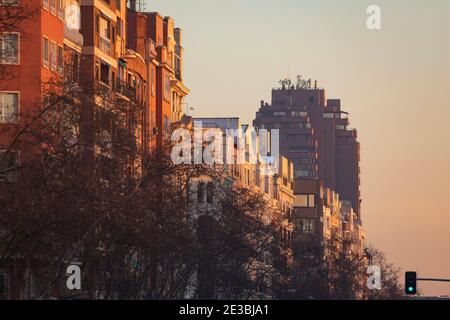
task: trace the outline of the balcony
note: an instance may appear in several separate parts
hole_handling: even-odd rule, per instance
[[[114,91],[120,95],[124,96],[130,99],[135,99],[136,95],[136,90],[128,85],[126,82],[118,78],[114,80],[116,81],[115,82]]]
[[[112,56],[112,51],[111,40],[103,36],[99,35],[99,47],[101,51],[107,54]]]
[[[84,46],[83,45],[84,40],[82,35],[81,34],[78,30],[69,28],[66,23],[65,25],[64,23],[64,37],[69,40],[75,44],[80,47]]]
[[[157,58],[158,54],[158,53],[157,49],[156,44],[152,39],[148,38],[147,41],[147,54],[148,58]]]

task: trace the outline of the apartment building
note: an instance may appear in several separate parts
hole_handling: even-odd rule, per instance
[[[151,83],[148,91],[149,111],[148,118],[151,128],[149,132],[151,143],[159,149],[170,139],[171,124],[180,121],[183,115],[184,98],[189,94],[189,89],[183,84],[183,57],[184,49],[182,45],[182,30],[175,27],[174,20],[170,17],[164,17],[155,12],[138,12],[135,4],[132,0],[127,16],[128,22],[128,38],[127,47],[146,57],[148,69],[147,73]]]
[[[320,199],[320,189],[328,188],[338,193],[341,199],[351,201],[353,209],[360,216],[360,192],[359,145],[356,130],[349,128],[348,113],[342,110],[340,100],[334,99],[326,99],[325,90],[308,81],[303,80],[299,77],[295,85],[289,80],[282,81],[281,87],[272,89],[272,100],[271,104],[262,101],[254,122],[254,126],[259,129],[270,129],[274,128],[280,130],[280,153],[294,162],[295,188],[295,194],[300,196],[309,195],[309,201],[305,205],[304,200],[295,199],[300,202],[297,211],[309,216],[310,207],[317,205],[313,199]]]
[[[189,211],[195,212],[197,217],[208,216],[213,217],[220,214],[218,205],[224,186],[235,186],[239,188],[250,190],[255,193],[262,195],[272,209],[268,211],[265,219],[269,221],[279,215],[282,219],[280,234],[283,244],[280,252],[274,252],[255,262],[264,270],[264,264],[275,264],[286,267],[292,263],[292,253],[291,244],[294,227],[291,221],[291,217],[294,205],[294,197],[293,188],[294,184],[293,163],[285,157],[279,156],[272,164],[262,161],[257,142],[254,150],[250,150],[252,143],[251,138],[254,131],[252,127],[241,123],[240,118],[192,118],[193,123],[197,125],[201,124],[202,130],[216,130],[223,135],[223,169],[225,181],[217,181],[208,176],[203,176],[193,179],[191,190],[196,196]],[[236,138],[231,140],[234,145],[230,148],[225,137],[227,130],[241,131]],[[212,292],[206,287],[206,296],[213,296]],[[269,288],[272,282],[279,279],[267,279]],[[228,158],[233,159],[233,163],[226,163]],[[239,150],[243,152],[244,156],[237,155]],[[251,161],[253,151],[256,157]],[[261,295],[267,297],[262,291]],[[227,152],[232,152],[230,157]],[[243,162],[237,162],[240,158]],[[253,277],[259,277],[255,273]]]
[[[0,2],[0,10],[16,10],[30,13],[29,19],[23,19],[9,29],[0,31],[0,161],[0,181],[14,179],[17,166],[33,154],[27,137],[23,137],[11,147],[14,138],[29,121],[48,104],[50,92],[58,93],[64,84],[70,84],[71,96],[80,100],[81,112],[80,135],[86,145],[84,151],[87,160],[100,156],[112,157],[102,153],[101,144],[111,144],[115,130],[108,119],[112,106],[124,106],[127,111],[126,128],[136,135],[135,145],[147,154],[153,153],[156,147],[162,148],[170,135],[171,124],[182,119],[184,98],[190,91],[183,85],[183,59],[182,30],[175,27],[173,18],[163,17],[157,13],[138,13],[132,1],[129,8],[126,0],[9,0]],[[0,284],[5,283],[7,297],[27,297],[24,284],[11,282],[12,271],[0,264]],[[136,17],[144,17],[143,22]]]

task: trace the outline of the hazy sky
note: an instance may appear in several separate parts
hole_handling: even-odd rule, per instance
[[[388,259],[404,270],[417,270],[421,276],[450,278],[450,1],[445,0],[221,0],[146,0],[146,11],[158,11],[163,15],[170,15],[184,31],[185,61],[185,82],[192,91],[187,101],[194,109],[194,116],[238,116],[248,122],[252,121],[262,99],[270,101],[270,90],[289,72],[293,79],[297,73],[318,80],[320,86],[326,87],[328,98],[341,98],[343,108],[351,114],[351,125],[357,128],[362,146],[362,178],[363,220],[369,241],[387,253]],[[382,31],[369,31],[366,27],[366,8],[371,4],[378,4],[382,10]],[[450,294],[450,284],[418,284],[424,294]]]

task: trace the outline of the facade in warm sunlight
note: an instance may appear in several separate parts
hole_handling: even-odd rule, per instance
[[[188,95],[189,91],[183,83],[183,60],[182,29],[176,28],[172,17],[163,17],[157,12],[136,12],[133,1],[127,15],[128,23],[128,48],[146,57],[147,73],[151,85],[147,90],[147,96],[149,107],[149,112],[147,116],[147,122],[151,125],[148,134],[152,145],[162,146],[165,140],[170,139],[171,123],[180,121],[183,114],[184,97]]]
[[[136,147],[149,157],[169,139],[172,124],[180,121],[183,115],[184,98],[189,92],[183,82],[183,57],[182,30],[176,27],[173,19],[154,12],[137,12],[135,1],[71,0],[32,0],[15,2],[7,1],[8,9],[0,3],[0,10],[16,10],[30,13],[29,18],[23,17],[7,31],[0,33],[1,52],[0,59],[1,70],[0,89],[0,158],[6,157],[6,161],[2,159],[0,181],[13,181],[20,161],[32,154],[31,146],[22,143],[15,143],[14,137],[38,114],[57,103],[54,98],[67,92],[83,106],[78,130],[85,147],[83,151],[89,160],[103,155],[110,159],[112,154],[102,154],[102,145],[110,145],[117,136],[117,129],[112,126],[112,106],[126,110],[127,129],[134,133]],[[8,297],[25,298],[32,293],[24,291],[21,284],[9,281],[14,273],[1,271],[8,281]],[[81,90],[85,93],[77,98],[77,90]],[[133,164],[137,159],[129,159]]]
[[[50,102],[46,96],[48,92],[56,90],[56,84],[69,79],[79,83],[84,90],[92,92],[91,101],[83,101],[87,105],[103,105],[107,100],[115,102],[125,102],[136,98],[145,110],[141,125],[141,146],[149,152],[169,137],[171,123],[179,121],[183,113],[184,97],[190,92],[183,83],[183,59],[182,30],[175,27],[173,19],[169,17],[163,17],[157,13],[136,12],[136,4],[132,1],[129,8],[126,0],[111,1],[47,0],[34,0],[18,6],[18,10],[26,8],[33,13],[32,18],[21,21],[14,30],[2,34],[2,42],[9,44],[8,54],[4,53],[0,62],[7,72],[2,72],[2,80],[0,84],[1,105],[0,114],[0,129],[9,132],[0,136],[0,150],[4,150],[21,127],[46,105]],[[9,153],[11,165],[19,162],[19,158],[26,154],[20,152],[20,146],[16,146]],[[86,127],[96,118],[96,112],[94,107],[84,114]]]

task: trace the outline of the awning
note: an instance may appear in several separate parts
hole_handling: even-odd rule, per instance
[[[122,68],[126,68],[127,66],[126,62],[123,60],[119,58],[118,62],[119,64]]]

